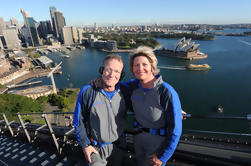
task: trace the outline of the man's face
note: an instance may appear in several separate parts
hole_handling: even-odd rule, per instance
[[[104,87],[102,88],[114,88],[115,86],[118,82],[120,78],[123,67],[123,63],[115,59],[110,59],[105,62],[104,70],[102,75],[103,85]]]

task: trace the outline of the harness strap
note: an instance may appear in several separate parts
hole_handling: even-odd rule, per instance
[[[147,132],[151,134],[156,135],[164,136],[168,134],[168,130],[167,128],[157,129],[147,128],[143,128],[135,119],[134,122],[134,127],[138,129],[139,130],[135,133],[140,133],[144,131],[145,132]]]
[[[107,145],[116,144],[118,144],[119,141],[104,143],[106,142],[100,142],[102,141],[99,142],[91,138],[89,138],[90,141],[92,146],[97,146],[101,148]]]

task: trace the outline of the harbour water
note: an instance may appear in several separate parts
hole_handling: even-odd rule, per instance
[[[240,115],[245,116],[251,113],[251,36],[244,37],[224,36],[216,36],[214,41],[201,41],[193,40],[200,44],[199,48],[201,52],[208,54],[208,58],[203,60],[198,60],[190,61],[170,58],[162,56],[158,56],[159,66],[162,66],[161,70],[161,74],[164,80],[171,84],[176,90],[180,97],[183,109],[189,113],[199,115]],[[55,81],[58,88],[70,87],[70,83],[75,88],[80,88],[91,80],[98,76],[98,69],[103,59],[108,53],[98,51],[95,49],[87,48],[84,50],[76,50],[71,52],[69,59],[62,58],[59,53],[49,53],[47,56],[58,62],[62,61],[62,75],[55,75]],[[189,129],[200,129],[207,130],[251,133],[246,121],[218,120],[192,119],[184,121],[184,128]],[[184,66],[191,63],[200,64],[208,63],[212,69],[208,71],[194,71],[184,70]],[[128,53],[119,53],[122,57],[126,65],[125,68],[126,76],[124,80],[132,79],[133,75],[129,71],[129,58]],[[172,48],[178,39],[156,39],[165,47]],[[217,107],[219,104],[223,106],[225,112],[221,113],[217,113]],[[50,84],[50,78],[43,79],[46,83]]]

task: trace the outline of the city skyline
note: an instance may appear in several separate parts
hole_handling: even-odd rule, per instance
[[[112,0],[105,1],[99,0],[90,1],[82,0],[74,0],[70,1],[64,0],[50,0],[36,1],[36,2],[29,0],[20,1],[16,0],[2,1],[1,4],[0,16],[6,21],[13,17],[18,20],[19,24],[23,24],[24,20],[20,11],[21,8],[29,12],[30,16],[34,18],[37,21],[51,20],[49,7],[54,6],[61,12],[62,12],[65,18],[67,26],[84,26],[89,25],[93,26],[95,21],[98,26],[105,26],[113,24],[118,25],[130,25],[165,24],[228,24],[251,23],[251,10],[250,12],[251,1],[247,0],[223,0],[219,1],[215,0],[206,1],[194,0],[187,1],[183,0],[178,1],[158,0],[154,1],[146,0],[140,0],[136,1],[128,0],[123,2]]]

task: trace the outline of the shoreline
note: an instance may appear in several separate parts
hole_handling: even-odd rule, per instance
[[[112,50],[98,49],[101,51],[111,53],[129,53],[134,51],[134,49],[120,49]]]
[[[29,71],[25,74],[21,76],[16,78],[9,82],[4,85],[6,86],[15,85],[20,83],[26,80],[33,78],[44,77],[48,75],[51,71],[52,70],[44,69],[36,69],[38,70]],[[9,89],[6,87],[2,88],[0,88],[0,94],[2,94]],[[60,71],[58,71],[53,72],[56,73]]]

